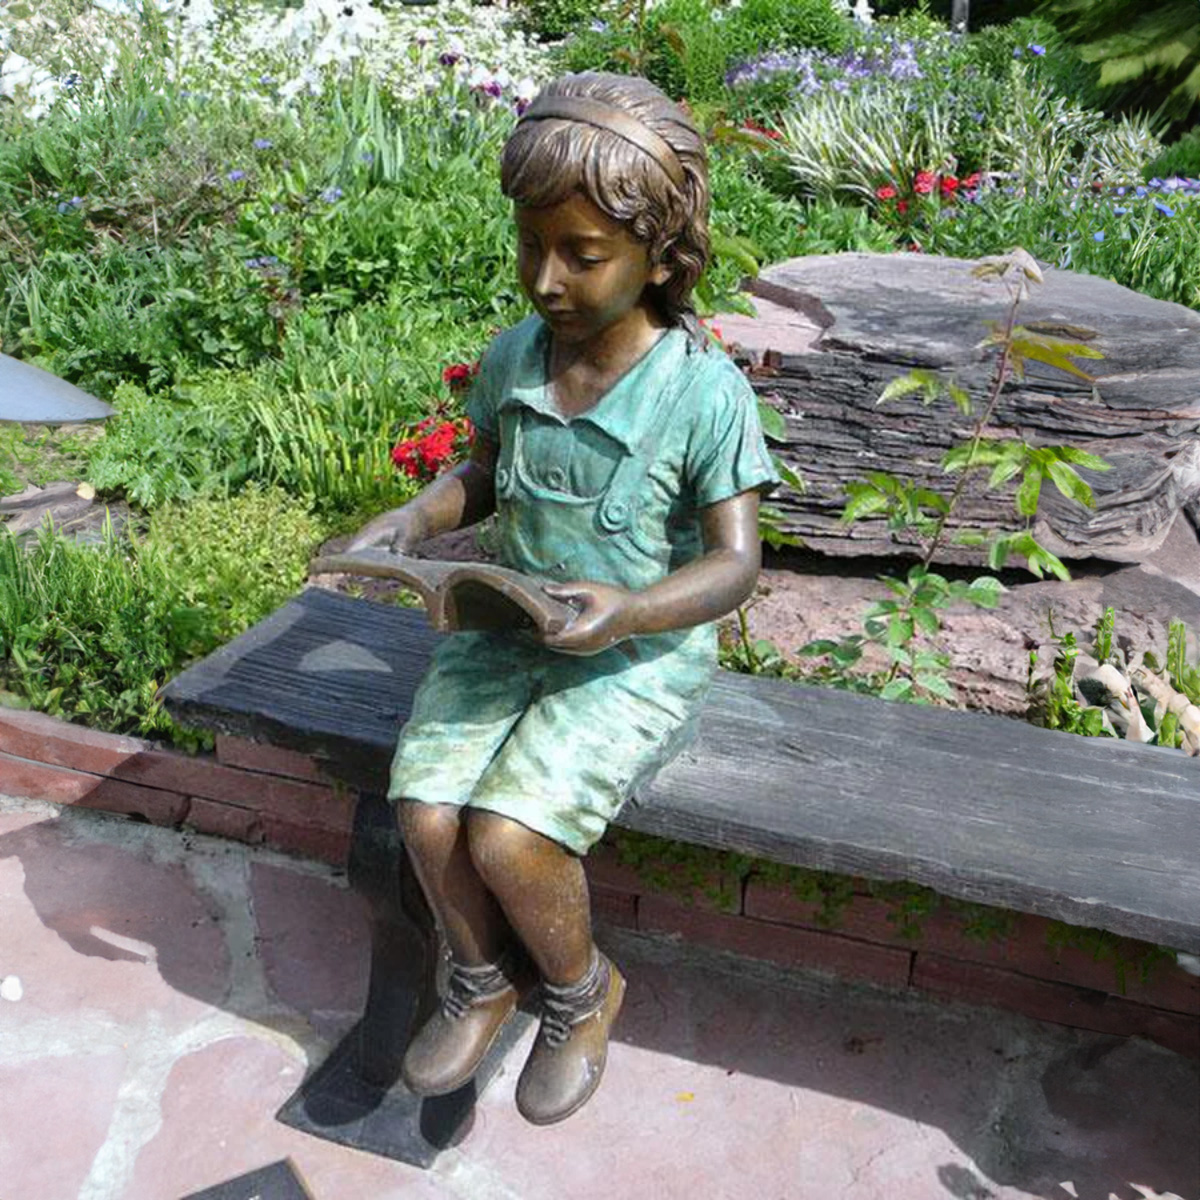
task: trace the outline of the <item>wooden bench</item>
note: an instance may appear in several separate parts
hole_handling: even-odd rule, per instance
[[[766,679],[721,673],[703,717],[699,739],[628,805],[617,823],[629,829],[806,868],[924,885],[948,896],[1022,911],[1200,953],[1200,760],[1137,744],[1050,732],[1003,717],[908,705]],[[436,639],[420,613],[310,588],[253,629],[183,673],[163,690],[168,710],[182,723],[302,751],[319,759],[330,774],[361,790],[348,873],[372,912],[372,966],[366,1010],[357,1026],[281,1111],[279,1118],[307,1131],[390,1156],[427,1165],[468,1119],[475,1095],[521,1031],[515,1024],[473,1085],[450,1097],[420,1102],[395,1081],[409,1031],[434,1003],[437,954],[429,913],[410,874],[382,791],[395,738]]]

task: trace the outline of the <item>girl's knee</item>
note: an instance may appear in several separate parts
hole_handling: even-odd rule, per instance
[[[460,811],[456,806],[401,800],[396,805],[397,824],[406,845],[419,852],[446,848],[452,845],[459,835],[461,827]]]
[[[473,865],[485,881],[504,878],[518,871],[534,850],[534,843],[540,837],[514,820],[482,810],[471,810],[467,817],[468,844]]]

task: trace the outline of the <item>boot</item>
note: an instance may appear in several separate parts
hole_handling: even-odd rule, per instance
[[[438,1096],[455,1091],[471,1079],[501,1030],[518,1005],[524,982],[510,955],[496,963],[472,967],[452,961],[445,995],[440,1006],[410,1042],[402,1064],[402,1077],[408,1089],[418,1096]]]
[[[592,966],[577,984],[561,986],[542,983],[543,1014],[539,1033],[517,1084],[516,1103],[521,1115],[533,1124],[546,1125],[561,1121],[582,1107],[599,1086],[606,1060],[609,1030],[619,1011],[625,990],[625,981],[615,966],[597,950],[593,952]]]

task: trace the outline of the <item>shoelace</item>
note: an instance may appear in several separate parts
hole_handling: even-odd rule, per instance
[[[451,1019],[459,1019],[478,1003],[496,996],[511,986],[502,969],[496,965],[472,967],[452,962],[446,993],[442,1002],[442,1012]]]
[[[601,960],[597,957],[589,971],[577,984],[565,986],[542,984],[542,1012],[541,1031],[550,1045],[556,1047],[566,1042],[571,1035],[572,1027],[598,1011],[608,990],[607,972],[603,970]]]

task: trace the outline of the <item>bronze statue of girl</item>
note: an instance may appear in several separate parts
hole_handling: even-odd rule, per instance
[[[550,1124],[578,1110],[598,1087],[625,980],[594,944],[582,858],[629,796],[688,740],[716,668],[715,621],[749,597],[759,572],[758,501],[776,482],[749,384],[698,326],[690,295],[708,260],[708,185],[704,141],[683,111],[645,79],[587,72],[551,82],[524,113],[502,151],[502,187],[514,205],[520,281],[537,314],[497,337],[485,355],[466,409],[477,431],[469,459],[361,531],[351,550],[383,545],[405,553],[427,538],[496,515],[499,562],[545,581],[545,590],[579,609],[565,629],[540,641],[523,634],[457,633],[441,642],[397,745],[389,791],[411,860],[451,953],[451,970],[442,1005],[415,1037],[404,1060],[404,1081],[420,1095],[449,1093],[467,1082],[527,989],[540,984],[541,1027],[516,1089],[518,1108],[533,1123]]]

